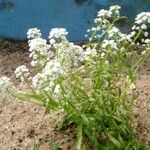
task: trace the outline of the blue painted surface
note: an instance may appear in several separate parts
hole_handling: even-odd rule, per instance
[[[48,34],[51,28],[58,27],[62,27],[67,29],[69,33],[68,38],[72,41],[79,41],[85,39],[84,35],[86,34],[86,30],[92,26],[92,22],[96,15],[98,10],[105,8],[107,8],[112,5],[118,4],[123,7],[123,14],[128,16],[133,19],[136,15],[136,14],[142,11],[150,11],[150,0],[88,0],[79,6],[74,0],[9,0],[14,4],[14,8],[10,9],[0,9],[0,38],[7,38],[18,39],[22,40],[26,39],[26,33],[29,28],[36,27],[40,29],[44,37],[48,37]]]

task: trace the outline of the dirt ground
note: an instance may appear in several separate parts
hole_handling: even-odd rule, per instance
[[[72,129],[68,130],[64,132],[59,132],[59,134],[55,131],[55,127],[56,119],[58,118],[59,112],[56,112],[49,115],[44,115],[44,109],[36,104],[31,103],[27,102],[22,102],[12,99],[0,98],[0,150],[36,150],[37,147],[41,150],[52,150],[59,146],[59,149],[66,150],[71,150],[75,149],[75,134],[72,133]],[[147,61],[141,68],[139,71],[139,79],[137,82],[137,89],[140,94],[139,99],[136,104],[136,108],[138,113],[138,132],[137,134],[139,139],[144,143],[150,146],[150,61]],[[26,43],[18,42],[16,43],[12,42],[4,43],[0,44],[0,76],[5,75],[12,78],[14,83],[18,83],[17,82],[14,77],[13,73],[16,67],[22,64],[30,65],[29,64],[30,61],[28,57],[28,47]]]

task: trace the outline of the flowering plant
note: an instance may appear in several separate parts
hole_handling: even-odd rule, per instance
[[[15,70],[16,77],[20,79],[21,83],[25,83],[32,90],[28,93],[20,92],[19,93],[15,92],[15,88],[11,89],[10,87],[12,84],[8,78],[4,77],[0,78],[0,83],[1,91],[7,92],[16,97],[22,99],[26,98],[37,102],[45,107],[47,111],[51,110],[60,110],[63,115],[59,117],[69,125],[70,122],[73,122],[77,128],[77,149],[80,150],[84,142],[83,136],[87,136],[93,149],[136,149],[139,147],[139,143],[134,134],[134,129],[130,123],[130,119],[132,111],[133,103],[137,96],[135,81],[136,77],[135,74],[140,64],[149,56],[150,46],[150,41],[148,38],[148,32],[146,31],[150,26],[150,13],[142,13],[137,16],[135,23],[130,33],[123,33],[115,26],[115,22],[120,18],[120,6],[113,6],[108,10],[100,10],[95,21],[95,27],[88,30],[89,42],[88,42],[82,46],[80,46],[68,41],[66,37],[68,33],[65,29],[59,28],[51,29],[49,37],[49,42],[42,38],[40,32],[37,28],[29,29],[27,34],[29,39],[29,47],[30,57],[32,58],[31,65],[36,69],[36,73],[33,77],[26,66],[20,66]],[[138,44],[141,34],[142,36],[141,41],[145,50],[141,54],[134,50],[134,45]]]

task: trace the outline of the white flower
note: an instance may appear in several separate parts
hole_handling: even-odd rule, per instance
[[[49,48],[49,46],[47,46],[47,41],[45,39],[39,38],[35,38],[37,39],[32,39],[30,43],[29,44],[30,49],[28,50],[31,52],[35,51],[39,51],[41,54],[47,52],[47,48]]]
[[[58,99],[60,96],[61,92],[61,88],[59,84],[57,84],[54,89],[54,95],[55,99]]]
[[[107,16],[110,17],[111,15],[111,13],[107,10],[102,9],[102,10],[99,11],[97,17],[103,17]]]
[[[30,39],[37,38],[41,37],[41,33],[39,29],[35,28],[31,28],[33,29],[29,29],[27,33],[27,38]]]
[[[112,15],[116,16],[120,16],[120,11],[118,11],[122,8],[120,6],[116,5],[115,6],[111,6],[109,11],[110,11]]]
[[[22,82],[26,79],[28,78],[30,73],[29,74],[29,69],[24,65],[19,66],[17,69],[16,67],[15,74],[16,74],[16,78],[20,78]]]
[[[7,91],[8,89],[12,87],[12,83],[11,83],[9,78],[5,76],[4,76],[0,78],[0,92],[2,92],[2,93]]]
[[[148,37],[149,33],[148,32],[144,32],[144,36],[147,37]]]
[[[143,12],[139,14],[138,14],[136,18],[135,19],[135,23],[134,28],[131,29],[134,30],[142,30],[145,37],[149,37],[148,36],[147,32],[144,31],[147,30],[150,28],[150,12]]]
[[[147,28],[147,27],[144,23],[141,27],[141,28],[146,30]]]
[[[55,42],[56,43],[55,39],[50,39],[50,41],[49,41],[52,46]]]
[[[103,51],[101,54],[101,58],[104,58],[105,54]]]
[[[120,6],[117,5],[115,6],[110,7],[110,10],[105,10],[103,9],[99,11],[97,17],[94,21],[97,25],[98,23],[99,28],[105,28],[103,29],[108,28],[109,28],[110,25],[112,21],[111,20],[111,19],[114,20],[114,18],[117,19],[115,18],[120,16],[120,11],[119,13]]]
[[[47,61],[47,59],[48,59],[50,55],[50,50],[49,52],[50,46],[45,39],[39,38],[34,38],[36,39],[32,39],[29,44],[29,48],[30,46],[29,51],[31,52],[29,56],[30,58],[31,56],[32,60],[31,64],[32,66],[36,66],[41,65],[39,66],[44,66]]]
[[[113,29],[108,30],[108,37],[111,38],[114,36],[115,36],[120,33],[119,29],[116,27],[111,28]]]
[[[135,24],[132,28],[132,30],[136,29],[136,28]]]
[[[32,86],[37,90],[40,92],[51,92],[56,96],[55,98],[59,96],[61,92],[60,85],[58,84],[56,84],[56,86],[54,81],[49,74],[44,74],[44,71],[43,73],[39,73],[35,75],[32,79]]]
[[[128,40],[126,41],[132,42],[132,37],[134,37],[130,34],[128,35],[127,35],[124,37]]]
[[[87,32],[90,32],[92,30],[88,29]]]
[[[137,89],[136,88],[135,84],[133,83],[130,84],[130,89],[133,90]]]
[[[146,44],[150,44],[150,39],[146,39],[145,42]]]
[[[141,54],[144,55],[146,53],[145,49],[144,52],[143,50]]]
[[[36,66],[39,64],[38,61],[32,60],[31,62],[31,66],[35,67]],[[41,64],[41,63],[40,62],[40,64]]]
[[[105,63],[107,66],[109,63],[109,61],[107,59]]]
[[[117,43],[113,40],[104,40],[102,44],[102,48],[105,49],[110,46],[111,48],[116,49],[117,49]]]
[[[81,56],[84,51],[82,47],[77,45],[74,45],[73,43],[71,44],[69,50],[70,48],[69,52],[70,50],[70,55],[73,56]]]
[[[97,56],[97,52],[95,48],[92,48],[92,49],[88,47],[83,53],[81,60],[84,61],[82,60],[90,61],[95,57]]]
[[[35,75],[32,79],[32,85],[35,89],[40,90],[45,90],[43,89],[47,88],[47,83],[49,83],[46,76],[41,73],[39,73]]]
[[[111,6],[109,10],[105,10],[103,9],[99,11],[97,17],[94,21],[98,26],[97,28],[93,28],[90,30],[95,31],[99,31],[105,29],[109,29],[109,28],[111,24],[115,19],[119,18],[120,14],[119,10],[120,10],[121,7],[117,5],[113,6]],[[113,32],[109,35],[111,37],[115,34],[113,33],[117,33],[119,32],[117,28],[116,27],[112,29],[113,30],[109,32]],[[97,38],[97,36],[94,37]]]
[[[66,40],[66,35],[68,35],[68,31],[67,33],[66,29],[62,28],[55,28],[51,29],[51,30],[49,34],[49,39],[53,39],[58,40],[58,39],[62,40]]]
[[[47,76],[48,77],[52,79],[50,80],[57,80],[59,76],[63,75],[64,73],[64,71],[59,61],[55,59],[56,60],[51,60],[48,62],[47,63],[43,70],[43,75]]]
[[[134,31],[133,30],[130,34],[132,35],[130,36],[135,36],[136,32]]]
[[[96,29],[97,28],[93,27],[92,26],[91,31],[96,31]]]
[[[129,76],[126,77],[128,78],[126,78],[129,85],[129,87],[131,90],[135,90],[136,88],[135,84],[134,84]]]
[[[89,37],[87,36],[89,35],[85,34],[85,38]]]

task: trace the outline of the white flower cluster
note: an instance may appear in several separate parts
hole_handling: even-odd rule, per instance
[[[30,39],[29,45],[30,49],[29,47],[30,55],[28,56],[32,58],[32,60],[31,65],[34,66],[44,66],[47,61],[48,58],[50,54],[49,48],[50,50],[50,46],[45,39],[40,38],[36,38],[31,40]]]
[[[45,55],[48,59],[43,63],[44,65],[43,70],[35,76],[33,77],[32,81],[33,87],[42,91],[42,90],[49,91],[53,90],[54,94],[56,90],[57,92],[55,93],[59,93],[60,87],[57,83],[56,85],[56,80],[61,76],[65,76],[66,78],[70,70],[71,69],[78,66],[79,65],[79,61],[86,61],[90,62],[95,58],[100,56],[102,59],[105,55],[105,51],[108,49],[112,49],[114,50],[118,49],[122,50],[124,48],[118,47],[118,43],[124,41],[132,42],[132,38],[136,33],[137,32],[133,31],[129,34],[125,34],[121,33],[119,29],[113,25],[110,29],[110,26],[112,22],[120,17],[120,13],[119,11],[121,7],[117,5],[115,6],[111,6],[109,10],[103,10],[99,11],[96,19],[95,20],[96,25],[97,23],[97,27],[94,27],[88,30],[88,32],[96,33],[95,35],[94,33],[95,38],[98,38],[102,35],[97,33],[97,32],[105,32],[103,31],[107,29],[107,36],[103,41],[101,46],[103,50],[100,54],[99,54],[98,54],[96,44],[95,46],[83,48],[67,41],[66,37],[68,33],[66,29],[60,28],[55,28],[50,31],[49,38],[49,45],[42,39],[44,44],[40,46],[38,46],[39,51],[43,53],[40,55]],[[33,41],[33,46],[30,44],[32,48],[35,45],[39,45],[35,43],[41,43],[37,41],[34,43]],[[56,50],[53,51],[55,52],[50,52],[49,49],[50,47]],[[39,61],[39,57],[35,57],[33,54],[33,56]],[[42,60],[45,60],[45,56],[44,59]],[[108,63],[108,61],[105,62]],[[44,50],[41,49],[43,48]],[[36,50],[31,50],[34,51]]]
[[[115,6],[111,6],[109,12],[110,10],[112,16],[113,12],[115,16],[120,16],[120,11],[118,11],[122,8],[118,5],[113,5]]]
[[[37,90],[45,90],[46,87],[45,86],[48,86],[44,84],[47,84],[47,82],[48,80],[47,80],[46,76],[43,75],[42,73],[38,73],[32,78],[32,86],[33,86],[33,88],[37,89]],[[49,83],[49,85],[52,85]],[[50,87],[51,87],[51,86]]]
[[[9,78],[5,76],[4,76],[0,78],[0,93],[4,93],[5,92],[12,87],[12,83],[11,83]]]
[[[64,72],[60,63],[58,62],[60,61],[54,60],[50,60],[43,69],[41,73],[36,74],[32,79],[32,84],[33,88],[34,88],[39,91],[42,92],[42,91],[46,92],[50,92],[54,94],[54,96],[58,96],[58,92],[60,95],[60,92],[58,90],[61,88],[58,88],[58,84],[55,83],[57,79],[63,75],[64,75]]]
[[[111,38],[119,35],[117,34],[120,34],[120,30],[116,27],[111,28],[113,29],[108,30],[108,38]]]
[[[137,16],[136,20],[136,24],[133,28],[132,32],[128,34],[122,33],[118,28],[114,26],[113,22],[120,17],[120,6],[116,5],[117,6],[111,6],[109,10],[102,10],[98,12],[98,17],[94,20],[97,26],[90,29],[87,31],[93,33],[89,43],[82,46],[82,47],[73,43],[68,41],[66,37],[68,33],[66,29],[60,28],[55,28],[50,31],[49,36],[49,42],[41,37],[41,33],[39,29],[35,28],[28,30],[27,35],[29,39],[29,49],[30,53],[29,57],[32,57],[31,64],[33,67],[37,68],[38,73],[32,77],[31,76],[27,67],[23,65],[18,67],[15,71],[16,77],[20,79],[22,83],[27,80],[32,83],[28,85],[34,90],[39,93],[45,94],[45,91],[49,97],[49,95],[58,100],[62,92],[61,89],[60,81],[69,87],[70,83],[68,83],[74,74],[78,72],[82,74],[88,67],[89,70],[94,67],[97,61],[102,61],[107,65],[110,63],[107,59],[118,52],[125,50],[126,47],[123,45],[129,45],[128,41],[129,42],[133,43],[133,37],[137,34],[135,30],[143,29],[146,38],[148,35],[146,30],[150,27],[147,25],[150,21],[150,17],[149,13],[142,13]],[[11,84],[10,79],[6,77],[2,77],[0,80],[0,91],[3,91],[9,88]],[[95,40],[98,38],[102,40],[92,42],[94,36]],[[145,43],[150,43],[150,39],[145,39]]]
[[[68,31],[67,33],[66,29],[62,28],[55,28],[51,30],[49,36],[51,46],[52,45],[56,43],[60,43],[64,40],[65,42],[66,38],[66,35],[68,35]]]
[[[50,78],[52,80],[57,80],[59,76],[64,74],[64,72],[60,63],[58,60],[50,60],[46,65],[43,70],[43,75],[47,76],[47,78]]]
[[[35,28],[31,28],[33,29],[29,29],[27,33],[27,38],[30,39],[37,38],[41,37],[41,33],[39,29]]]
[[[137,32],[133,31],[129,33],[122,33],[118,28],[114,26],[115,27],[111,27],[113,28],[107,30],[107,36],[108,34],[107,40],[113,40],[117,43],[124,42],[128,42],[129,43],[133,42],[133,37],[135,37],[136,33]]]
[[[57,59],[58,59],[62,62],[65,69],[64,70],[68,71],[71,69],[68,69],[74,67],[72,66],[77,67],[79,63],[79,62],[84,51],[82,47],[74,44],[70,42],[64,44],[59,48],[58,48],[57,52],[58,56]]]
[[[122,33],[121,32],[118,28],[114,26],[114,27],[111,28],[107,30],[107,35],[108,35],[107,39],[110,40],[115,40],[116,42],[127,41],[131,41],[131,38],[128,34]]]
[[[131,33],[134,33],[135,36],[136,32],[141,31],[142,31],[142,35],[141,36],[140,34],[142,43],[146,43],[147,39],[149,38],[150,24],[150,12],[143,12],[139,14],[138,14],[136,18],[135,19],[135,24],[132,28],[133,32]]]
[[[150,44],[150,39],[146,39],[145,42],[146,44]]]
[[[116,33],[119,32],[117,28],[115,26],[112,30],[112,25],[115,21],[116,20],[120,18],[120,11],[118,11],[122,8],[121,7],[117,5],[113,6],[112,6],[108,9],[110,10],[105,10],[103,9],[99,11],[97,17],[94,21],[97,26],[87,30],[87,32],[88,32],[92,33],[92,37],[89,38],[89,41],[92,41],[92,39],[97,39],[101,40],[101,37],[103,40],[103,33],[105,36],[105,33],[109,30],[113,33],[107,35],[112,36],[113,36],[115,32]],[[123,36],[122,33],[121,36]],[[88,37],[88,35],[85,36]]]
[[[106,40],[108,39],[104,40],[102,44],[102,48],[105,49],[109,48],[114,50],[118,49],[117,44],[114,40]]]
[[[26,81],[29,77],[30,73],[29,74],[29,69],[24,65],[19,66],[17,69],[16,67],[15,74],[17,79],[18,77],[21,81],[22,82]]]
[[[97,50],[94,48],[92,48],[88,47],[88,49],[87,47],[83,53],[82,60],[89,61],[90,61],[94,58],[97,57]]]
[[[48,81],[46,76],[45,76],[41,73],[37,73],[32,79],[32,84],[33,88],[35,88],[37,90],[41,90],[42,91],[46,89],[47,87],[48,86],[52,87],[51,86],[51,83],[49,83],[51,82],[47,83]],[[48,83],[49,85],[47,85]]]
[[[116,5],[115,6],[111,6],[109,10],[105,10],[103,9],[99,11],[97,17],[94,21],[94,22],[100,26],[101,28],[105,28],[104,29],[109,27],[113,20],[114,21],[116,18],[117,20],[120,16],[120,12],[118,11],[122,8],[120,6]]]
[[[121,33],[119,29],[114,26],[112,26],[112,23],[120,18],[120,11],[121,7],[117,5],[113,6],[111,6],[109,10],[105,10],[103,9],[99,11],[97,17],[94,21],[95,22],[97,26],[87,30],[87,32],[88,32],[92,33],[92,37],[88,39],[90,40],[88,41],[92,41],[94,39],[101,39],[102,33],[107,33],[108,37],[106,38],[109,40],[114,40],[114,36],[117,43],[117,41],[120,42],[122,41],[131,42],[129,43],[133,42],[134,37],[136,37],[136,36],[140,30],[142,30],[142,34],[140,36],[142,44],[143,43],[145,43],[149,40],[147,40],[150,35],[149,36],[150,24],[150,12],[143,12],[137,15],[136,19],[135,20],[135,24],[132,29],[132,32],[127,34],[128,33]],[[88,36],[87,34],[86,37]]]
[[[43,73],[39,73],[35,75],[32,79],[32,84],[33,88],[37,90],[39,92],[44,92],[44,93],[46,92],[51,94],[51,96],[52,94],[54,99],[58,99],[61,94],[61,89],[59,84],[54,84],[56,83]]]
[[[51,43],[47,43],[47,40],[46,40],[42,38],[41,37],[40,29],[39,31],[37,28],[32,28],[34,29],[29,29],[28,33],[29,43],[29,51],[31,52],[29,56],[30,57],[32,58],[31,65],[35,67],[35,66],[39,66],[40,68],[45,66],[46,64],[50,59],[53,55],[51,51],[50,50],[51,47],[57,49],[59,49],[64,45],[60,42],[64,41],[67,42],[66,35],[69,33],[65,30],[67,29],[59,28],[55,28],[50,31],[49,38],[50,39],[49,42]]]
[[[139,26],[134,26],[135,29],[139,29],[140,28],[145,30],[149,27],[150,21],[150,12],[143,12],[139,14],[138,14],[136,18],[135,17],[135,21],[136,25],[141,25]]]
[[[67,40],[66,35],[69,33],[65,30],[67,29],[59,28],[55,28],[50,31],[50,35],[49,36],[50,40],[48,44],[44,38],[43,40],[40,36],[39,38],[34,38],[29,41],[30,50],[30,56],[32,59],[31,65],[35,67],[41,66],[40,72],[35,75],[32,79],[32,87],[36,89],[38,91],[43,92],[45,91],[49,93],[53,93],[55,96],[58,95],[60,88],[59,83],[58,85],[57,81],[61,76],[66,77],[69,72],[73,67],[78,66],[78,62],[81,60],[81,56],[83,53],[83,48],[68,41]]]

